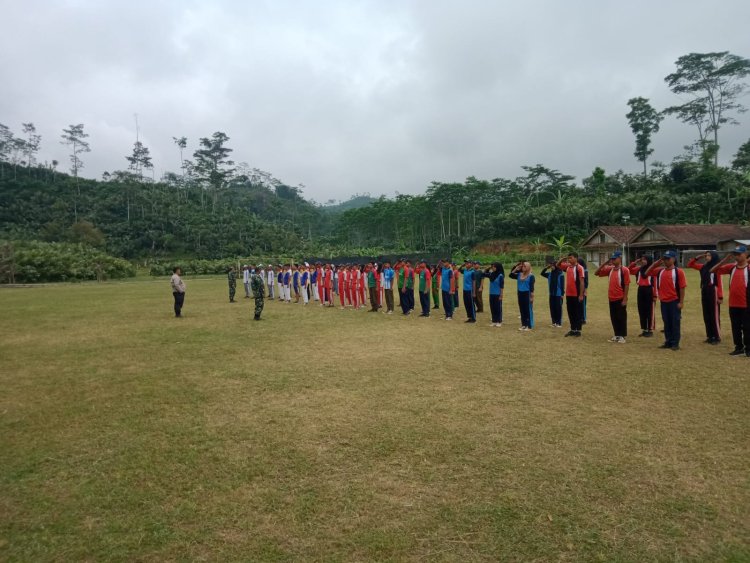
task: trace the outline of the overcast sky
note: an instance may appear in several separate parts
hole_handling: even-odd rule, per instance
[[[157,173],[179,169],[179,155],[171,137],[188,136],[190,154],[200,138],[222,130],[229,136],[234,159],[270,172],[289,185],[305,184],[305,196],[323,202],[365,192],[373,194],[421,193],[432,180],[459,181],[472,174],[480,178],[517,177],[522,165],[541,163],[582,179],[596,166],[637,172],[641,166],[632,156],[634,140],[625,118],[627,99],[644,95],[659,109],[678,101],[663,83],[678,57],[689,52],[727,51],[750,58],[750,3],[746,0],[619,0],[455,1],[427,0],[203,1],[0,0],[3,22],[0,37],[0,121],[20,135],[22,122],[33,121],[43,137],[41,160],[59,159],[67,169],[66,148],[58,143],[63,126],[84,122],[93,151],[84,156],[84,176],[99,177],[104,170],[124,169],[135,138],[134,114],[138,113],[142,140],[150,148]],[[697,136],[691,128],[668,119],[655,139],[654,159],[668,162]],[[750,113],[741,125],[721,130],[720,142],[725,163],[750,136]]]

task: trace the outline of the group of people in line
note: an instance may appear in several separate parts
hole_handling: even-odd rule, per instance
[[[418,294],[420,317],[431,317],[431,312],[442,307],[444,320],[451,321],[462,297],[467,323],[477,323],[477,314],[484,311],[484,280],[488,279],[490,326],[502,327],[505,272],[503,264],[496,262],[485,268],[478,261],[465,260],[462,266],[447,259],[430,266],[426,261],[400,260],[396,262],[339,265],[327,264],[245,265],[242,269],[246,298],[254,297],[256,301],[255,318],[260,321],[264,297],[286,303],[317,304],[321,306],[359,309],[369,307],[369,312],[394,313],[397,294],[402,315],[411,315],[417,305],[414,294]],[[655,336],[655,304],[659,301],[663,324],[664,342],[658,347],[675,351],[680,350],[681,316],[687,284],[684,270],[677,265],[677,251],[669,250],[658,261],[645,254],[625,267],[622,253],[616,252],[595,270],[595,276],[608,278],[608,302],[613,333],[610,342],[624,344],[628,335],[627,307],[630,293],[631,277],[635,277],[637,307],[641,331],[638,336],[647,338]],[[686,266],[699,271],[702,309],[706,333],[706,343],[716,345],[722,341],[720,311],[724,299],[722,276],[729,276],[729,312],[734,348],[730,355],[750,357],[750,285],[747,247],[740,245],[722,259],[714,250],[692,258]],[[575,251],[557,260],[550,258],[541,272],[545,280],[551,327],[558,329],[563,326],[563,308],[567,313],[569,328],[564,337],[581,337],[586,320],[588,270]],[[536,279],[529,261],[518,261],[507,276],[516,281],[517,298],[521,322],[520,331],[530,331],[535,328],[534,307]],[[177,317],[184,300],[184,284],[176,268],[172,282]],[[228,273],[230,302],[235,302],[236,276],[233,267]]]

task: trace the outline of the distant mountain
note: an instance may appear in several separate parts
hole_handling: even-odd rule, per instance
[[[366,194],[361,195],[354,195],[347,201],[331,204],[323,205],[322,209],[324,212],[333,214],[340,213],[350,210],[369,206],[369,205],[378,199]]]

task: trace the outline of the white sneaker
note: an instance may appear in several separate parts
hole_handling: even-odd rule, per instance
[[[621,344],[625,344],[626,343],[626,339],[623,337],[618,337],[618,338],[617,342]]]
[[[620,337],[614,336],[607,341],[612,342],[618,342],[618,338]]]
[[[451,317],[449,317],[444,320],[448,321],[452,321],[454,319]]]
[[[497,323],[495,326],[499,328],[503,327],[502,326],[502,323]]]

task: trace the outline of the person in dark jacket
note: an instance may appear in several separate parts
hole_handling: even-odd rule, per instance
[[[548,258],[546,267],[541,271],[541,275],[546,278],[548,282],[549,298],[549,307],[552,325],[553,328],[561,328],[562,324],[562,309],[565,292],[565,279],[563,271],[557,265],[554,258]]]
[[[706,343],[716,345],[721,342],[720,321],[720,307],[723,300],[723,289],[720,274],[711,271],[720,261],[719,254],[715,251],[709,251],[704,254],[691,258],[686,266],[700,271],[701,285],[701,297],[703,316],[706,333]]]
[[[494,262],[491,267],[484,271],[483,276],[489,278],[489,303],[491,315],[491,321],[490,325],[494,327],[502,327],[503,308],[502,308],[504,289],[504,269],[502,263]]]

